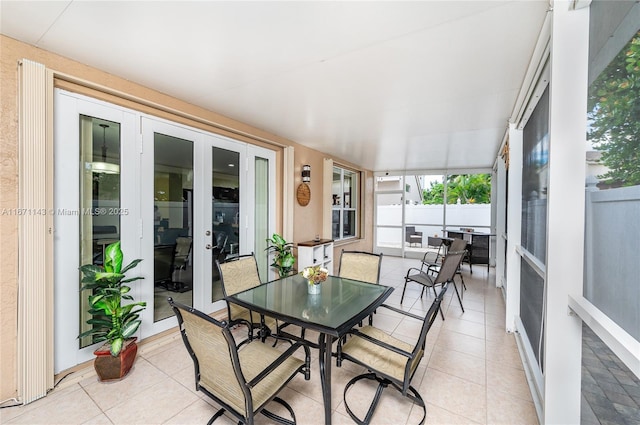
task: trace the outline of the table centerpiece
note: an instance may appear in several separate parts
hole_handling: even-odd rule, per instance
[[[318,265],[319,266],[309,266],[304,268],[301,273],[304,278],[307,279],[308,285],[308,294],[316,294],[320,292],[320,284],[326,280],[329,273],[327,269]]]

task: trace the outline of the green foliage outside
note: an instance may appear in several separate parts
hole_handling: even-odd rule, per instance
[[[588,137],[596,149],[602,151],[602,162],[609,168],[608,172],[601,176],[607,183],[628,186],[640,184],[640,30],[599,76],[589,88],[588,118],[592,121]]]
[[[474,174],[472,175],[449,175],[447,178],[447,204],[457,204],[459,199],[461,204],[487,204],[491,203],[491,174]],[[444,184],[441,182],[431,182],[430,188],[423,190],[423,204],[444,204]]]

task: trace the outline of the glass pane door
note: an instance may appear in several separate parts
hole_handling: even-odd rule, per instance
[[[104,248],[111,243],[121,241],[125,263],[139,257],[136,235],[136,221],[133,217],[137,212],[136,202],[139,198],[136,185],[125,189],[124,182],[131,180],[132,170],[136,167],[135,142],[135,119],[134,115],[110,105],[56,89],[55,97],[54,190],[54,288],[54,369],[56,373],[93,358],[93,352],[98,346],[93,337],[77,338],[78,334],[91,329],[92,324],[86,324],[91,317],[88,312],[88,290],[80,291],[82,285],[79,267],[86,264],[102,265]]]
[[[404,201],[403,180],[402,176],[376,177],[375,208],[375,218],[376,222],[375,229],[376,235],[375,240],[376,246],[375,251],[384,253],[385,255],[403,256],[403,242],[404,240],[402,228],[403,222],[403,205]]]
[[[185,305],[193,306],[193,262],[191,256],[193,237],[193,174],[194,142],[154,131],[153,140],[154,146],[153,243],[154,322],[173,316],[173,312],[166,301],[168,296]]]
[[[268,159],[256,157],[254,161],[255,171],[254,185],[255,189],[254,206],[255,204],[255,236],[256,258],[260,277],[262,281],[269,281],[269,266],[268,255],[266,255],[266,250],[268,246],[267,240],[270,236],[269,231],[269,220],[270,216],[269,211],[269,163]]]
[[[211,250],[212,260],[212,283],[211,299],[212,303],[223,299],[222,284],[215,264],[216,260],[222,263],[228,258],[239,255],[240,244],[245,242],[241,240],[240,229],[241,214],[240,203],[240,152],[229,150],[213,146],[210,155],[212,165],[211,180],[211,219],[213,234],[213,241]]]
[[[121,207],[120,196],[120,123],[105,120],[85,115],[79,115],[80,131],[80,194],[79,198],[82,214],[79,214],[80,226],[80,264],[103,265],[103,254],[106,246],[120,240],[120,216],[119,212]],[[88,297],[91,293],[90,289],[79,292],[80,311],[79,326],[83,333],[92,327],[85,322],[90,319]],[[94,343],[92,336],[79,339],[81,349]]]
[[[248,146],[248,163],[254,165],[249,170],[248,180],[250,183],[247,191],[248,202],[252,205],[247,214],[247,224],[253,223],[253,231],[247,231],[247,239],[253,239],[250,243],[255,254],[261,281],[265,282],[276,278],[275,270],[270,265],[272,261],[269,257],[266,250],[268,246],[267,240],[275,231],[275,212],[276,208],[275,197],[275,152],[254,146]]]
[[[142,193],[140,198],[142,227],[141,240],[143,259],[139,267],[143,270],[145,278],[140,285],[140,299],[147,302],[147,308],[142,314],[141,338],[144,338],[175,326],[177,322],[167,302],[168,296],[185,305],[197,307],[197,280],[194,273],[199,267],[199,259],[194,253],[195,216],[198,210],[195,204],[194,188],[196,183],[195,151],[202,135],[193,130],[162,121],[144,118],[142,122],[142,158],[139,177]]]

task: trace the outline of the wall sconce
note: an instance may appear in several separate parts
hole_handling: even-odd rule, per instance
[[[310,178],[311,166],[309,165],[303,165],[302,168],[302,182],[306,183],[310,183]]]
[[[298,186],[296,194],[297,201],[301,206],[305,206],[309,204],[310,198],[310,186],[306,183],[310,183],[310,177],[311,165],[302,165],[302,183]]]

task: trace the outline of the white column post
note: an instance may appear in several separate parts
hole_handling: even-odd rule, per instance
[[[516,249],[521,243],[522,200],[523,136],[523,131],[517,129],[515,124],[510,124],[509,131],[509,162],[508,185],[507,228],[506,261],[506,304],[505,325],[508,332],[516,331],[515,319],[520,313],[520,263],[521,259]]]
[[[505,163],[499,157],[496,163],[496,170],[493,175],[492,182],[492,207],[495,213],[491,215],[495,218],[495,243],[493,246],[493,252],[495,256],[496,287],[502,287],[506,284],[504,280],[505,274],[505,251],[506,249],[505,238],[507,234],[507,230],[505,225],[506,221],[506,181],[507,175]]]
[[[544,340],[544,401],[543,424],[580,424],[581,371],[581,345],[582,339],[581,322],[577,316],[570,315],[568,305],[568,295],[581,295],[583,283],[585,192],[585,156],[587,116],[589,8],[570,10],[571,0],[556,0],[554,4],[552,28],[549,133],[550,138],[548,196],[546,280]]]

